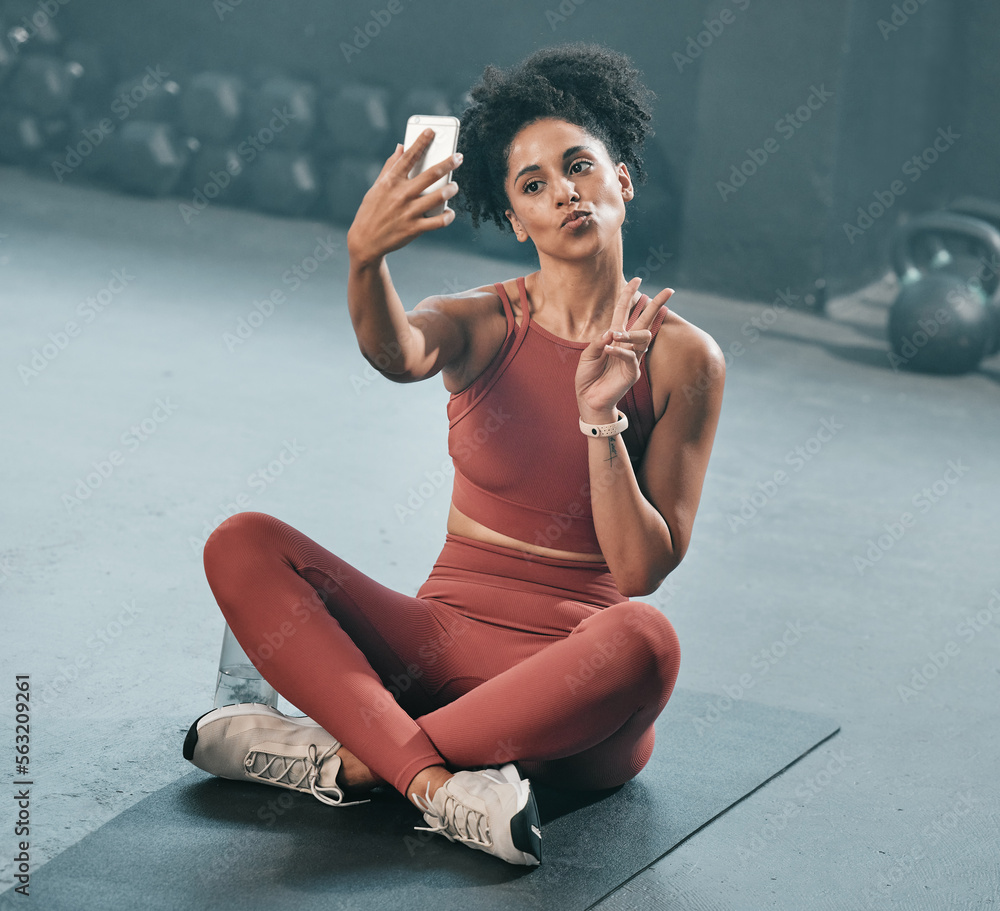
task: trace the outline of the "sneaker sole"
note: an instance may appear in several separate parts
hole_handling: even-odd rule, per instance
[[[501,767],[498,771],[509,782],[513,784],[523,783],[527,791],[527,799],[523,808],[511,818],[510,829],[513,846],[524,854],[526,860],[531,857],[536,865],[541,863],[541,835],[540,820],[534,794],[531,790],[529,781],[521,777],[519,768],[514,762]]]

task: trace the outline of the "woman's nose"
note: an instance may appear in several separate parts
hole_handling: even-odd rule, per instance
[[[575,184],[567,178],[560,180],[558,195],[558,204],[561,205],[579,200],[579,196],[575,188]]]

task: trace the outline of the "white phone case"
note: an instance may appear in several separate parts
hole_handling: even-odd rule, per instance
[[[409,177],[413,177],[453,155],[456,151],[459,126],[458,118],[451,116],[425,115],[414,115],[408,118],[404,140],[404,150],[409,148],[424,129],[429,128],[434,129],[434,138],[425,153],[411,170]],[[427,188],[422,195],[438,190],[451,180],[451,171],[446,175]],[[441,214],[447,207],[446,202],[424,213],[427,217]]]

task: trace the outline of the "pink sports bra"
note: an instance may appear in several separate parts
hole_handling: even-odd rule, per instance
[[[587,439],[580,431],[574,380],[580,354],[588,343],[561,339],[530,320],[529,306],[522,305],[522,321],[519,327],[502,283],[495,284],[508,321],[506,339],[485,371],[464,391],[452,395],[448,403],[449,449],[454,465],[453,505],[463,514],[500,533],[539,546],[580,553],[601,553],[591,510]],[[640,378],[617,405],[627,415],[630,427],[621,435],[633,466],[640,462],[655,420],[648,374],[642,361]],[[629,328],[650,301],[643,294],[628,320]],[[654,337],[668,311],[665,304],[650,327]],[[521,302],[528,302],[523,276],[517,280]]]

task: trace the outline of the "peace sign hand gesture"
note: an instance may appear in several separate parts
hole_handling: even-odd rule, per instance
[[[596,424],[613,423],[616,418],[615,410],[618,403],[640,376],[639,361],[652,342],[652,334],[649,328],[660,308],[675,292],[667,287],[648,303],[629,330],[626,326],[633,300],[641,282],[641,278],[632,278],[624,288],[616,303],[610,328],[592,342],[582,351],[575,379],[575,384],[581,419],[588,423]]]

